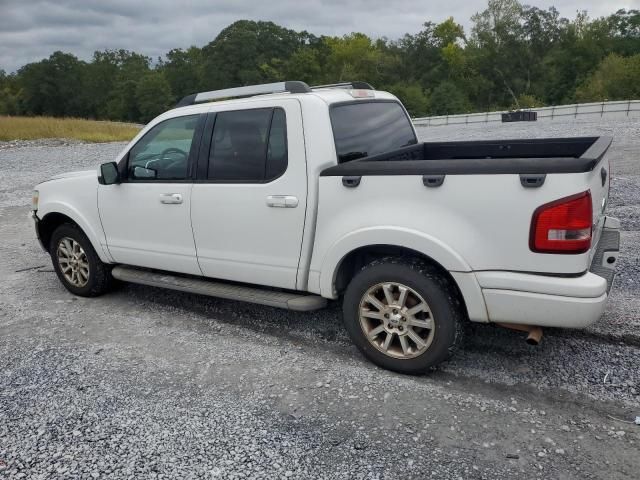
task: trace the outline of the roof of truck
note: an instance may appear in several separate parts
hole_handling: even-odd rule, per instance
[[[249,86],[194,94],[183,98],[174,109],[170,110],[174,115],[179,112],[202,112],[212,105],[225,105],[270,99],[295,98],[301,101],[311,98],[319,98],[329,105],[346,101],[379,99],[390,100],[398,100],[392,94],[382,91],[377,91],[367,84],[362,82],[351,82],[339,84],[310,87],[303,82],[281,82],[270,84]],[[294,88],[284,89],[286,84],[295,84]],[[202,98],[202,101],[198,101],[198,97]]]

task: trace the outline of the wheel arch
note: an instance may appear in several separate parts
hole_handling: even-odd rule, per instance
[[[42,215],[42,211],[38,211],[39,220],[37,223],[37,230],[38,236],[44,248],[49,252],[51,237],[56,228],[65,223],[74,225],[80,229],[88,238],[101,261],[108,263],[113,262],[108,254],[102,247],[102,245],[96,232],[78,215],[73,212],[63,208],[63,209],[50,210]]]
[[[57,212],[52,212],[45,215],[37,224],[38,236],[44,248],[49,252],[50,246],[51,238],[56,228],[63,224],[72,224],[80,228],[81,228],[72,218],[64,214]]]
[[[337,243],[325,257],[319,280],[319,293],[326,298],[337,298],[344,290],[349,282],[361,267],[375,259],[391,255],[396,256],[417,258],[434,267],[454,286],[469,318],[473,321],[488,322],[486,307],[480,287],[471,268],[463,258],[441,243],[418,234],[408,236],[406,231],[401,232],[402,241],[395,235],[389,235],[387,230],[384,235],[377,235],[391,241],[369,242],[346,241]]]
[[[457,284],[449,272],[439,263],[432,258],[419,251],[409,248],[395,245],[383,244],[371,245],[363,246],[353,250],[343,257],[336,269],[334,283],[334,290],[339,294],[345,290],[349,282],[362,267],[374,260],[389,256],[418,259],[433,267],[442,275],[448,279],[451,283],[457,287]]]

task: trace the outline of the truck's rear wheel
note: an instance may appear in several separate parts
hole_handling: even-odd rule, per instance
[[[345,293],[343,309],[345,325],[353,341],[365,356],[381,367],[404,373],[419,374],[450,357],[461,340],[462,330],[463,310],[454,287],[439,271],[419,260],[399,258],[385,258],[371,263],[358,272],[349,285]]]
[[[68,291],[76,295],[88,297],[101,295],[110,289],[113,281],[111,276],[110,267],[101,261],[84,232],[78,227],[72,224],[63,224],[56,228],[51,237],[51,241],[49,250],[54,268],[58,277]]]

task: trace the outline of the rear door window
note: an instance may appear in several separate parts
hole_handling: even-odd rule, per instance
[[[412,126],[411,121],[400,104],[394,101],[360,101],[346,104],[338,104],[331,107],[330,114],[338,159],[338,164],[364,157],[375,155],[417,143],[417,139]]]
[[[229,182],[260,183],[274,179],[281,175],[287,168],[286,123],[285,112],[281,109],[265,108],[222,112],[217,113],[214,127],[212,143],[210,152],[207,178],[212,181]]]

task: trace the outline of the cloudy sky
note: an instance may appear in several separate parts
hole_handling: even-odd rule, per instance
[[[228,1],[206,0],[0,0],[0,69],[11,72],[28,62],[39,60],[58,50],[72,53],[82,59],[90,59],[94,50],[122,48],[136,51],[155,58],[176,47],[202,46],[212,40],[222,28],[239,19],[269,20],[296,30],[306,30],[312,33],[340,35],[359,30],[375,37],[385,36],[394,40],[407,32],[415,33],[420,30],[421,24],[428,20],[438,22],[451,15],[468,30],[471,15],[486,8],[486,0],[246,0]],[[640,0],[531,0],[522,2],[545,8],[555,5],[563,16],[573,18],[577,10],[587,9],[591,17],[606,15],[620,8],[640,8]]]

